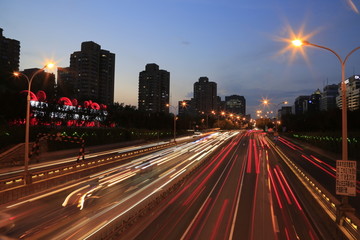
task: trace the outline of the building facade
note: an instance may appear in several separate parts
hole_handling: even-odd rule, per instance
[[[278,110],[278,119],[282,119],[283,117],[287,115],[291,115],[292,113],[292,107],[290,106],[282,106],[284,107],[280,107],[282,108]]]
[[[217,104],[218,100],[217,95],[217,84],[214,82],[210,82],[208,78],[209,77],[200,77],[198,82],[194,82],[194,100],[195,110],[198,112],[210,113],[212,111],[217,110]]]
[[[321,93],[319,89],[317,89],[314,93],[310,95],[308,100],[303,102],[303,112],[316,112],[320,111],[320,107]]]
[[[76,97],[76,93],[75,88],[76,90],[75,82],[75,78],[76,76],[73,70],[69,67],[58,67],[57,70],[57,82],[56,93],[57,97],[62,97],[64,96],[72,99]]]
[[[7,91],[11,91],[14,90],[13,85],[13,81],[11,81],[13,72],[17,71],[19,70],[20,52],[20,41],[4,37],[2,28],[0,28],[0,93],[3,94]]]
[[[193,105],[194,100],[192,99],[188,100],[183,100],[178,102],[178,114],[181,115],[195,115],[196,113],[195,109],[194,108],[194,103]]]
[[[320,110],[323,111],[328,111],[337,107],[336,104],[336,98],[338,95],[338,85],[336,84],[330,84],[332,85],[328,85],[323,88],[323,91],[321,95],[320,106]]]
[[[360,76],[358,75],[354,75],[349,78],[345,80],[346,88],[346,96],[347,106],[348,110],[352,111],[357,110],[360,108]],[[336,102],[338,107],[342,110],[342,101],[341,84],[340,82],[338,90],[339,94],[336,98]]]
[[[81,51],[77,51],[71,54],[70,59],[70,68],[58,68],[58,77],[59,95],[64,94],[65,97],[75,97],[79,102],[90,100],[104,104],[112,104],[114,101],[114,88],[115,66],[115,54],[101,48],[100,44],[90,41],[81,43]]]
[[[310,98],[310,96],[300,96],[296,98],[294,104],[294,111],[293,109],[294,114],[298,115],[299,114],[303,114],[305,111],[304,110],[306,103]]]
[[[139,73],[138,98],[138,109],[141,111],[154,112],[160,112],[169,113],[169,107],[165,106],[169,103],[170,75],[168,71],[160,69],[158,65],[154,63],[145,65],[145,70]]]
[[[246,101],[244,97],[245,96],[234,95],[230,95],[232,96],[225,96],[226,111],[236,114],[244,116],[246,115]]]

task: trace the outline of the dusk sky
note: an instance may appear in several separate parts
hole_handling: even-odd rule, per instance
[[[178,100],[189,99],[193,96],[193,85],[200,77],[205,76],[217,83],[219,96],[224,100],[224,96],[236,94],[244,96],[247,101],[247,112],[254,116],[254,111],[260,107],[260,101],[264,98],[270,99],[274,109],[276,104],[286,100],[292,105],[298,95],[309,95],[319,88],[321,91],[325,84],[339,83],[341,79],[340,64],[335,55],[325,50],[308,46],[303,47],[303,54],[299,51],[295,52],[284,39],[291,39],[291,33],[297,34],[302,31],[309,42],[331,48],[344,58],[354,48],[360,46],[360,0],[227,0],[88,0],[84,1],[76,0],[50,1],[36,0],[0,0],[0,27],[5,37],[19,40],[21,45],[20,70],[43,66],[46,59],[54,59],[58,67],[67,67],[70,63],[70,54],[81,49],[81,42],[92,41],[100,44],[102,48],[116,54],[115,87],[115,101],[137,106],[139,72],[144,70],[147,63],[157,63],[160,68],[170,72],[170,85],[171,103],[176,104]],[[360,50],[349,57],[346,67],[346,77],[360,73]]]

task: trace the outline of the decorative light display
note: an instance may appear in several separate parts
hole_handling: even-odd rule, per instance
[[[83,105],[79,104],[77,99],[70,99],[66,97],[62,97],[53,103],[47,102],[47,97],[45,91],[38,91],[37,94],[30,92],[30,104],[31,108],[30,123],[32,125],[74,126],[83,127],[98,127],[103,126],[108,114],[106,105],[93,102],[92,100],[84,101]],[[25,120],[21,119],[12,121],[13,125],[25,124]],[[29,92],[25,90],[20,92],[22,94]]]

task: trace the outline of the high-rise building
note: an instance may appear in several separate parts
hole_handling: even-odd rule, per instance
[[[217,84],[214,82],[210,82],[208,78],[209,77],[200,77],[198,82],[194,82],[194,98],[195,110],[199,112],[209,113],[214,110],[217,110],[217,100],[218,102],[217,93]]]
[[[338,85],[334,84],[330,84],[332,85],[328,85],[323,88],[323,91],[321,95],[320,104],[320,110],[323,111],[328,111],[337,107],[336,104],[336,98],[338,95]]]
[[[145,70],[139,73],[138,98],[138,108],[140,111],[157,112],[163,112],[168,113],[170,108],[166,106],[169,102],[170,75],[168,71],[160,69],[158,65],[154,63],[145,65]]]
[[[303,114],[305,111],[306,103],[310,98],[310,96],[300,96],[296,98],[294,104],[294,111],[293,111],[296,115],[301,114]]]
[[[193,115],[197,112],[194,109],[193,99],[189,100],[183,100],[178,102],[178,114],[181,115]]]
[[[81,51],[77,51],[71,54],[70,59],[70,69],[66,68],[60,69],[60,77],[58,83],[70,92],[74,92],[74,97],[81,101],[92,100],[104,104],[112,104],[114,101],[114,85],[115,63],[115,54],[101,48],[100,44],[90,41],[81,43]],[[73,87],[73,90],[68,90]]]
[[[226,107],[226,111],[244,116],[246,115],[246,101],[244,97],[245,96],[234,95],[230,95],[232,96],[225,96]]]
[[[15,89],[12,86],[12,80],[11,82],[13,72],[19,70],[20,50],[20,41],[4,37],[2,28],[0,28],[0,94],[4,94],[5,91],[10,91]]]
[[[290,106],[282,106],[284,107],[280,107],[282,108],[278,110],[278,119],[282,119],[283,116],[290,115],[292,114],[292,107]]]
[[[321,93],[319,89],[317,89],[314,93],[310,95],[308,100],[303,102],[303,111],[306,112],[316,112],[320,111],[320,105]]]
[[[57,70],[57,84],[56,93],[57,97],[67,97],[71,99],[76,98],[76,93],[75,88],[76,90],[75,83],[75,74],[73,70],[69,67],[58,67]]]
[[[360,108],[360,76],[358,75],[354,75],[345,80],[346,88],[346,96],[347,106],[348,110],[352,111],[356,110]],[[342,110],[342,101],[341,84],[340,82],[338,90],[339,94],[336,98],[336,102],[338,107]]]

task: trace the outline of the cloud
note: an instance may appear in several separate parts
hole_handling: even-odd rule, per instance
[[[184,40],[180,42],[182,43],[180,44],[184,45],[188,45],[192,44],[188,41]]]

